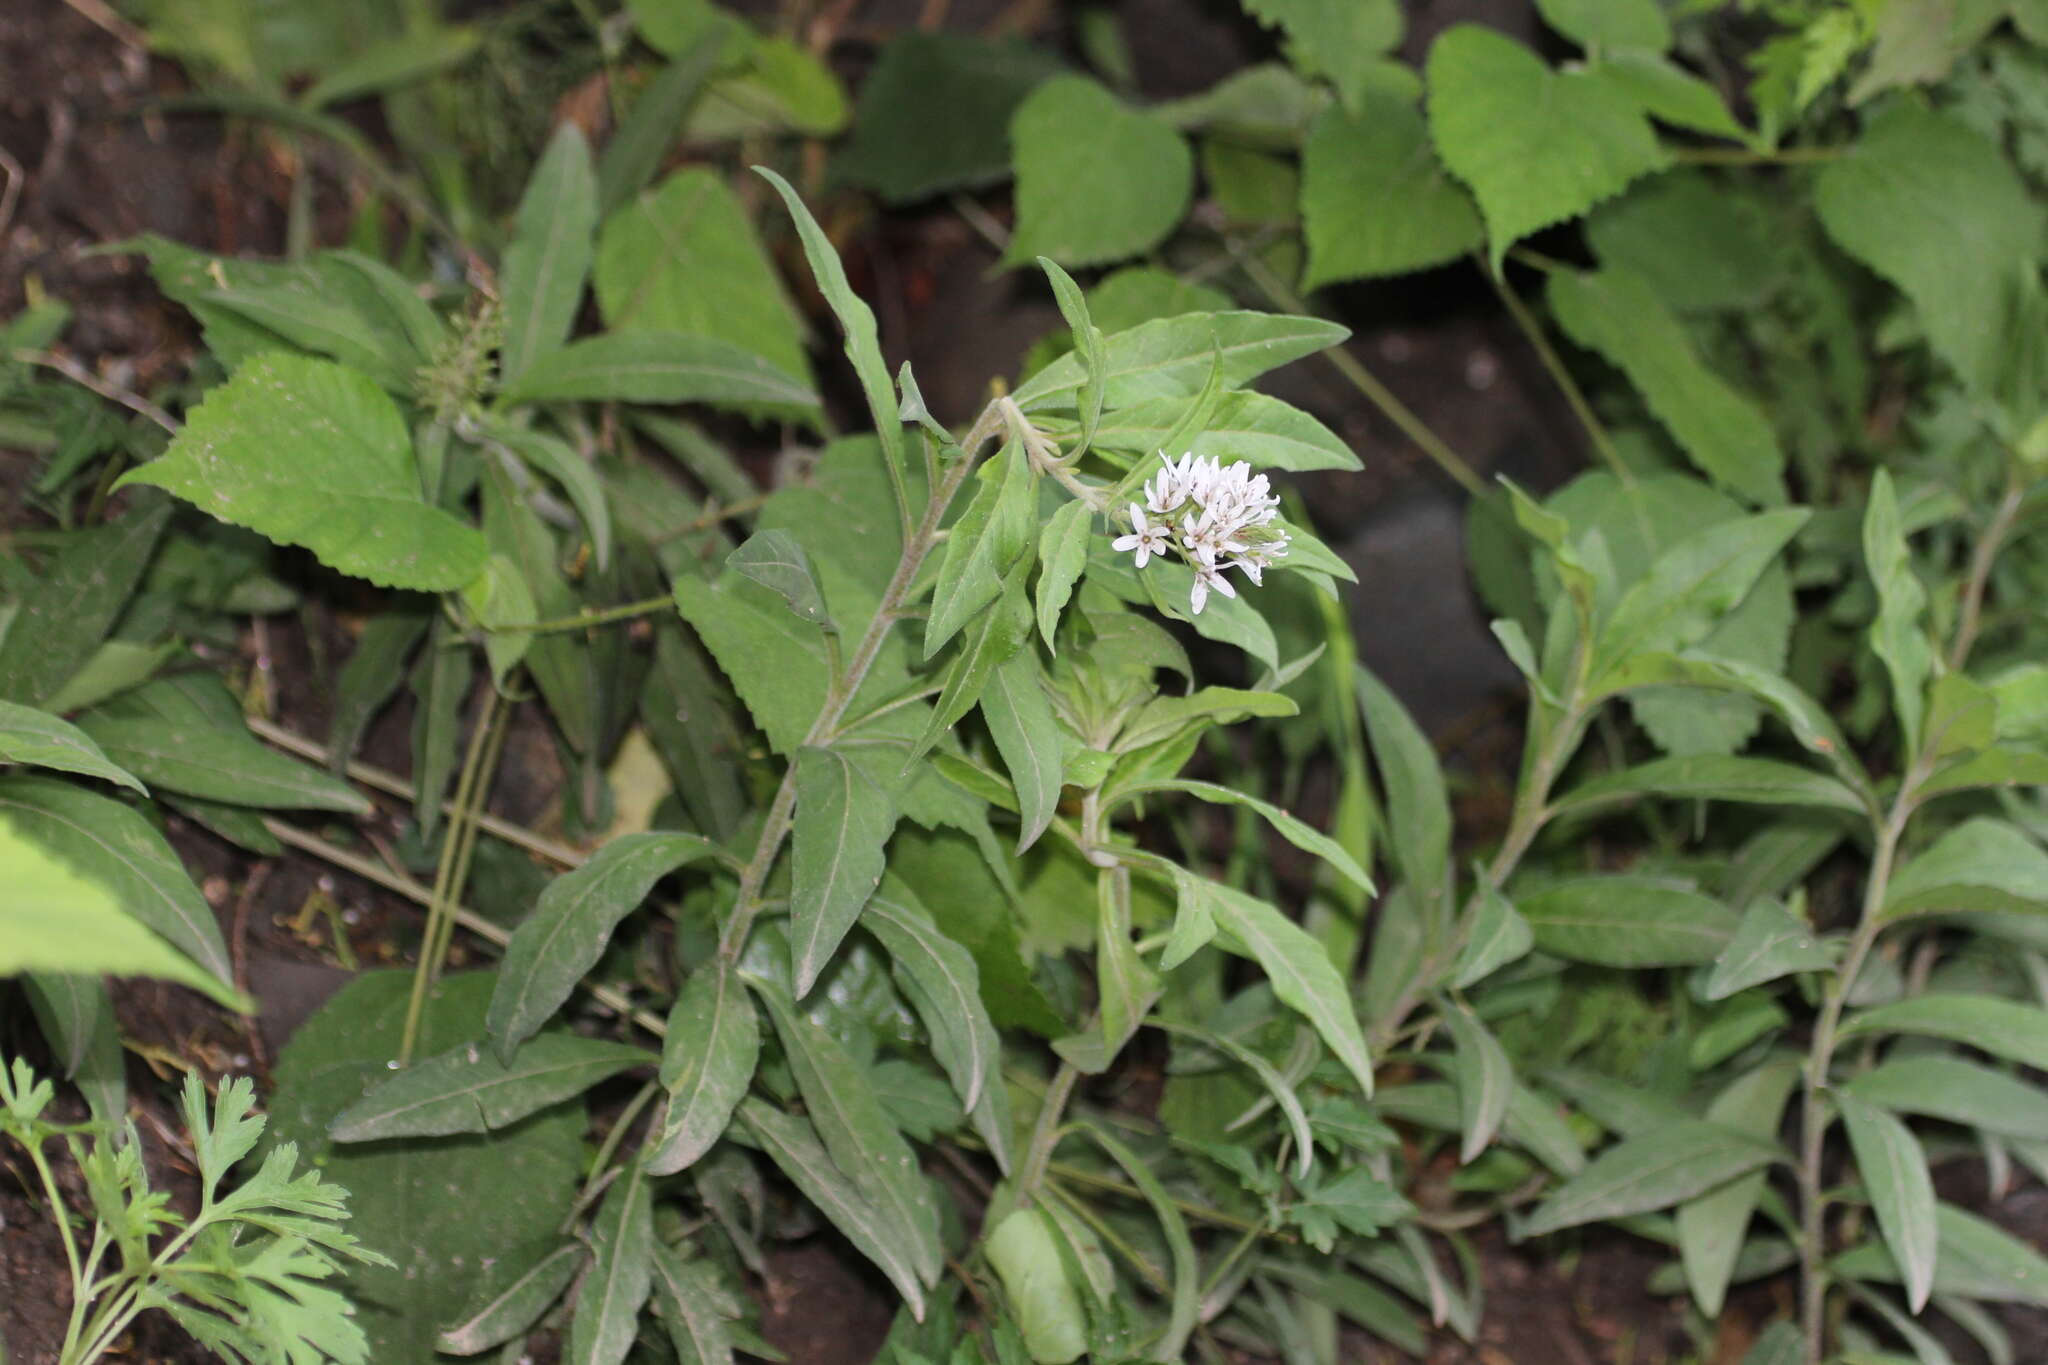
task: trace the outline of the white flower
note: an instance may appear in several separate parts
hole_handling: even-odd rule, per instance
[[[1224,576],[1221,568],[1205,564],[1197,566],[1195,579],[1190,591],[1190,605],[1192,614],[1200,615],[1212,590],[1228,598],[1235,598],[1237,594],[1235,588]]]
[[[1134,502],[1130,506],[1134,531],[1113,541],[1112,548],[1118,552],[1135,551],[1135,567],[1142,570],[1151,556],[1164,556],[1170,547],[1169,528],[1165,523],[1148,523],[1144,509]]]
[[[1185,453],[1176,461],[1169,459],[1160,451],[1163,468],[1145,487],[1148,511],[1159,514],[1169,514],[1196,496],[1197,489],[1197,462],[1191,452]]]

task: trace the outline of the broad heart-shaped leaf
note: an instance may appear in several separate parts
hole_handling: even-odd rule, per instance
[[[438,1350],[460,1356],[477,1355],[527,1332],[567,1289],[589,1255],[582,1243],[557,1236],[541,1239],[496,1258],[489,1276],[459,1320],[442,1330],[435,1343]]]
[[[395,404],[365,377],[333,362],[271,352],[247,362],[195,407],[163,456],[124,475],[119,482],[160,485],[223,520],[249,527],[273,541],[303,546],[332,569],[389,587],[437,591],[459,588],[482,570],[487,551],[481,534],[423,499],[410,435]]]
[[[811,371],[803,350],[799,319],[740,202],[718,172],[702,167],[681,170],[614,213],[601,228],[594,279],[601,310],[613,332],[650,331],[707,337],[765,358],[776,371],[810,385]]]
[[[1087,1318],[1062,1254],[1059,1235],[1048,1211],[1035,1207],[1014,1208],[985,1236],[984,1251],[1002,1283],[1009,1316],[1016,1324],[1030,1359],[1048,1365],[1068,1365],[1087,1352]]]
[[[1901,100],[1874,119],[1845,155],[1824,167],[1815,186],[1815,202],[1823,226],[1840,246],[1896,285],[1917,308],[1932,346],[1972,390],[1987,394],[2000,386],[2016,354],[2021,318],[2020,280],[2034,270],[2042,213],[1998,147],[1957,117]]]
[[[1270,370],[1344,341],[1349,329],[1321,319],[1244,311],[1187,313],[1156,319],[1105,336],[1104,410],[1111,413],[1153,399],[1186,400],[1201,392],[1213,369],[1219,369],[1223,388],[1236,389]],[[1023,411],[1075,409],[1088,375],[1083,359],[1069,352],[1020,385],[1013,397]]]
[[[1168,235],[1184,214],[1193,186],[1193,158],[1183,137],[1159,115],[1130,108],[1101,84],[1081,76],[1061,75],[1043,82],[1017,108],[1009,124],[1016,174],[1016,225],[1005,260],[1011,265],[1027,263],[1041,254],[1065,265],[1093,265],[1145,252]]]
[[[1851,1093],[1837,1090],[1833,1097],[1843,1117],[1858,1169],[1895,1262],[1903,1269],[1911,1310],[1917,1314],[1927,1301],[1934,1278],[1938,1237],[1934,1197],[1926,1157],[1910,1130],[1899,1119]]]
[[[758,531],[726,557],[726,567],[774,592],[787,603],[791,611],[807,622],[834,630],[815,572],[801,545],[788,532],[770,529]]]
[[[1897,1032],[1948,1039],[2042,1070],[2048,1070],[2048,1010],[1985,996],[1931,993],[1851,1013],[1842,1024],[1841,1037]]]
[[[1559,325],[1577,344],[1597,352],[1625,373],[1651,410],[1695,465],[1718,485],[1755,503],[1782,503],[1784,453],[1763,410],[1705,363],[1682,324],[1666,307],[1647,278],[1626,267],[1612,265],[1595,272],[1556,270],[1548,278],[1546,295]]]
[[[203,991],[230,1008],[249,1008],[235,991],[169,943],[139,916],[128,913],[115,879],[95,872],[44,840],[42,813],[16,805],[17,783],[44,779],[0,779],[0,871],[10,888],[0,907],[0,978],[28,972],[90,976],[108,973],[158,976]],[[94,836],[82,828],[64,831],[75,844]],[[107,801],[106,805],[133,817],[126,808]]]
[[[1905,753],[1919,753],[1927,679],[1935,666],[1934,652],[1920,621],[1928,596],[1913,567],[1889,472],[1880,468],[1873,479],[1862,528],[1862,547],[1868,573],[1878,595],[1878,613],[1869,630],[1870,649],[1883,661],[1891,680],[1895,712],[1903,737]]]
[[[809,1122],[773,1107],[758,1098],[749,1098],[740,1105],[739,1117],[749,1135],[818,1210],[891,1281],[916,1320],[924,1320],[925,1288],[912,1250],[891,1217],[881,1211],[832,1160]]]
[[[0,699],[37,707],[52,700],[85,665],[120,616],[153,557],[176,504],[158,493],[135,494],[127,513],[116,521],[69,535],[43,575],[19,594],[11,625],[0,637]]]
[[[1531,50],[1491,30],[1464,23],[1442,34],[1431,48],[1427,64],[1428,110],[1431,133],[1446,165],[1475,192],[1489,232],[1492,264],[1497,272],[1510,245],[1538,229],[1581,214],[1668,161],[1638,105],[1589,72],[1554,72]]]
[[[1683,755],[1658,759],[1595,778],[1574,788],[1553,804],[1557,814],[1594,809],[1648,795],[1688,800],[1713,800],[1776,805],[1808,806],[1862,814],[1866,808],[1853,792],[1836,780],[1794,764],[1732,755]]]
[[[508,1064],[477,1044],[465,1044],[397,1072],[335,1118],[328,1132],[338,1142],[357,1142],[388,1138],[483,1132],[500,1128],[579,1094],[609,1076],[656,1060],[643,1048],[563,1033],[538,1035],[521,1045]]]
[[[1438,159],[1421,113],[1407,101],[1375,94],[1357,114],[1333,105],[1316,117],[1303,148],[1301,203],[1308,251],[1302,286],[1307,291],[1336,281],[1401,274],[1451,262],[1478,248],[1485,233],[1471,196],[1446,170]]]
[[[804,746],[795,757],[797,802],[792,838],[791,944],[793,976],[798,999],[808,994],[878,884],[884,868],[884,849],[899,817],[892,800],[843,754],[831,748]]]
[[[1533,928],[1539,949],[1567,959],[1617,967],[1688,965],[1712,961],[1728,945],[1738,921],[1723,904],[1682,886],[1652,878],[1621,875],[1556,882],[1520,898],[1517,905]]]
[[[1702,994],[1707,1001],[1720,1001],[1751,987],[1798,972],[1827,971],[1838,957],[1834,948],[1817,938],[1809,925],[1777,902],[1760,898],[1747,907],[1725,947],[1717,955]]]
[[[233,1000],[231,961],[213,914],[169,844],[143,816],[130,807],[66,781],[39,776],[0,776],[0,812],[17,838],[34,844],[71,872],[102,888],[120,911],[163,938],[198,965],[211,980],[200,987],[225,1002]],[[96,972],[121,970],[116,968],[26,962],[6,967],[7,972],[27,967]],[[59,934],[76,949],[89,949],[92,936],[76,926]]]
[[[716,845],[698,835],[649,831],[614,838],[580,867],[551,881],[509,942],[497,976],[487,1020],[488,1031],[500,1060],[510,1065],[520,1045],[546,1023],[602,955],[617,924],[640,905],[657,882],[688,863],[724,855]]]
[[[0,701],[0,762],[23,764],[103,779],[148,795],[142,783],[133,775],[109,759],[91,737],[61,718],[36,708]]]
[[[1694,1120],[1659,1127],[1627,1138],[1599,1154],[1578,1174],[1565,1182],[1529,1216],[1521,1231],[1531,1236],[1591,1222],[1653,1211],[1689,1199],[1783,1156],[1775,1143],[1723,1125]]]
[[[1687,648],[1705,637],[1721,617],[1741,602],[1773,559],[1811,515],[1804,508],[1775,510],[1712,526],[1678,542],[1655,560],[1648,575],[1625,593],[1595,639],[1592,672],[1600,678],[1638,654]]]
[[[568,1346],[563,1357],[565,1365],[621,1365],[636,1341],[640,1311],[652,1290],[654,1239],[651,1184],[644,1169],[637,1164],[628,1165],[610,1188],[592,1226],[593,1261],[577,1295]]]
[[[502,395],[507,404],[567,400],[613,400],[650,404],[705,403],[749,410],[770,407],[816,408],[820,400],[814,389],[773,360],[717,337],[667,330],[637,329],[617,331],[573,342],[537,359]]]
[[[349,1230],[398,1264],[351,1269],[346,1285],[378,1365],[434,1365],[438,1330],[466,1306],[492,1260],[556,1235],[583,1173],[583,1134],[589,1120],[578,1105],[558,1106],[488,1134],[335,1145],[326,1132],[334,1117],[392,1074],[387,1064],[398,1054],[411,972],[385,971],[364,974],[348,984],[296,1032],[279,1057],[270,1108],[270,1143],[292,1142],[330,1178],[351,1191]],[[418,1047],[433,1056],[480,1036],[493,976],[487,972],[452,975],[430,993]]]
[[[1980,816],[1949,830],[1932,846],[1906,863],[1889,885],[1882,913],[1888,918],[1933,911],[2048,911],[2048,854],[2012,824]]]
[[[596,177],[587,141],[573,120],[562,120],[529,179],[520,201],[512,242],[507,249],[498,281],[505,329],[499,351],[500,386],[513,387],[536,360],[559,348],[571,330],[592,260],[598,211]]]
[[[1681,1256],[1689,1283],[1703,1313],[1718,1316],[1757,1202],[1766,1182],[1767,1172],[1754,1171],[1719,1188],[1689,1199],[1676,1210],[1675,1222]],[[1784,1107],[1800,1074],[1800,1058],[1789,1054],[1775,1055],[1733,1081],[1709,1104],[1706,1119],[1768,1140],[1776,1134]]]
[[[1329,79],[1346,108],[1356,111],[1363,107],[1375,86],[1375,70],[1381,55],[1399,45],[1406,24],[1397,0],[1244,0],[1244,10],[1265,24],[1283,29],[1287,37],[1286,50],[1289,62],[1303,73]]]
[[[1305,1016],[1370,1098],[1374,1078],[1368,1049],[1344,982],[1321,944],[1270,904],[1219,884],[1211,884],[1209,905],[1217,926],[1219,944],[1260,964],[1278,999]]]
[[[760,1028],[755,1005],[729,964],[721,957],[700,967],[683,986],[670,1013],[659,1075],[669,1095],[658,1139],[650,1143],[645,1161],[650,1174],[669,1175],[696,1162],[724,1133],[757,1068],[760,1049]]]
[[[1314,417],[1278,399],[1252,390],[1223,393],[1200,430],[1176,452],[1215,458],[1226,464],[1241,459],[1257,467],[1298,471],[1322,469],[1359,470],[1363,465],[1344,441]],[[1176,396],[1142,401],[1105,415],[1095,434],[1095,448],[1136,452],[1141,460],[1156,455],[1187,413],[1187,401]]]
[[[983,716],[1016,793],[1020,823],[1017,851],[1020,855],[1038,840],[1055,814],[1062,790],[1065,753],[1072,743],[1062,731],[1041,684],[1042,670],[1034,651],[1027,650],[993,670],[979,700]]]
[[[1660,52],[1670,47],[1673,36],[1670,22],[1655,0],[1537,0],[1537,7],[1547,25],[1587,49],[1641,49]]]
[[[1896,1112],[1918,1114],[2024,1140],[2037,1140],[2048,1128],[2048,1094],[2011,1074],[1953,1056],[1917,1055],[1897,1057],[1853,1078],[1842,1088],[1867,1102]]]
[[[1514,1071],[1506,1052],[1491,1032],[1466,1006],[1445,998],[1438,1009],[1450,1033],[1456,1050],[1453,1074],[1458,1090],[1462,1141],[1458,1160],[1467,1164],[1486,1150],[1503,1123],[1514,1087]]]

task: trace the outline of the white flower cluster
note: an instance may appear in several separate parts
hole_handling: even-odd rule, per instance
[[[1114,550],[1135,552],[1135,566],[1141,570],[1151,557],[1177,553],[1196,573],[1189,600],[1193,614],[1202,612],[1211,590],[1234,599],[1237,590],[1224,575],[1227,569],[1239,568],[1254,585],[1261,584],[1263,571],[1287,552],[1288,533],[1272,525],[1278,514],[1279,498],[1271,493],[1266,475],[1254,475],[1249,464],[1241,460],[1224,467],[1216,458],[1196,458],[1189,451],[1175,461],[1161,452],[1162,470],[1144,485],[1145,504],[1130,503],[1131,532],[1113,541]]]

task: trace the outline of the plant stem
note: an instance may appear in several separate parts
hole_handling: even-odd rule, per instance
[[[84,1322],[84,1314],[91,1296],[81,1264],[66,1208],[52,1171],[41,1150],[41,1142],[32,1132],[20,1134],[21,1145],[26,1149],[51,1205],[51,1213],[58,1227],[73,1287],[72,1310],[63,1348],[66,1353],[70,1351]]]
[[[2026,492],[2016,460],[2010,463],[2004,494],[1974,546],[1962,597],[1957,626],[1947,660],[1950,671],[1961,671],[1981,629],[1983,601],[1990,573],[1998,552],[2015,522]]]
[[[1026,1152],[1016,1180],[1016,1190],[1020,1205],[1027,1203],[1044,1181],[1052,1154],[1058,1143],[1066,1106],[1080,1074],[1071,1063],[1062,1060],[1045,1094],[1028,1142]]]
[[[1503,276],[1482,268],[1484,274],[1586,432],[1597,454],[1624,483],[1633,484],[1635,475],[1621,459],[1608,433],[1537,321]]]
[[[672,592],[603,609],[539,621],[516,623],[491,627],[490,634],[536,634],[578,630],[609,624],[676,608]]]
[[[558,1230],[561,1235],[567,1235],[573,1227],[577,1217],[588,1204],[606,1173],[611,1161],[639,1114],[662,1088],[659,1079],[647,1081],[628,1103],[604,1138],[593,1158],[588,1175],[578,1196]]]

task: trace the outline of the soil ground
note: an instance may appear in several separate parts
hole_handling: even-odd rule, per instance
[[[40,291],[77,309],[65,350],[102,376],[141,391],[178,376],[191,353],[193,330],[127,256],[88,254],[97,245],[150,231],[220,252],[272,253],[281,245],[286,177],[258,139],[211,119],[144,113],[148,100],[184,89],[182,75],[62,0],[0,0],[0,318]],[[372,885],[297,856],[257,862],[176,819],[170,835],[215,907],[262,1015],[247,1029],[175,987],[140,980],[118,984],[121,1033],[151,1048],[128,1058],[133,1112],[153,1174],[181,1199],[192,1195],[169,1101],[180,1068],[263,1077],[281,1043],[349,974],[345,965],[404,961],[418,935],[412,909]],[[1365,475],[1319,479],[1311,490],[1323,533],[1361,571],[1355,611],[1362,652],[1463,760],[1482,790],[1505,782],[1514,736],[1498,719],[1506,675],[1463,587],[1459,508],[1451,484],[1326,370],[1295,366],[1287,396],[1313,409],[1366,455]],[[1343,292],[1357,354],[1482,473],[1503,470],[1540,489],[1561,481],[1582,463],[1573,427],[1520,338],[1464,272]],[[1641,1285],[1660,1257],[1621,1233],[1593,1233],[1569,1259],[1529,1256],[1492,1236],[1479,1239],[1488,1310],[1478,1343],[1444,1343],[1429,1359],[1442,1365],[1572,1365],[1739,1360],[1756,1323],[1786,1308],[1769,1288],[1739,1295],[1712,1342],[1692,1340],[1679,1302],[1647,1296]],[[994,253],[946,213],[895,218],[851,242],[860,281],[875,297],[893,359],[910,355],[936,408],[1006,368],[1052,322],[1049,305],[1010,276],[993,276]],[[765,1337],[800,1365],[865,1365],[887,1331],[891,1300],[858,1259],[828,1234],[778,1250],[761,1297]],[[61,1248],[15,1154],[0,1152],[0,1335],[17,1365],[52,1362],[68,1308]],[[1128,0],[1125,27],[1160,96],[1199,88],[1241,63],[1259,34],[1217,3],[1187,26],[1188,0]],[[339,612],[318,606],[296,625],[246,640],[240,667],[267,671],[280,723],[306,736],[326,733],[326,684],[350,637]],[[549,746],[533,727],[514,734],[491,808],[514,819],[533,819],[561,781]],[[1416,0],[1411,9],[1411,47],[1455,20],[1476,17],[1525,31],[1532,22],[1519,0]],[[1991,1205],[1992,1214],[2038,1244],[2048,1241],[2048,1191],[2027,1185]],[[162,1323],[145,1322],[118,1358],[168,1364],[209,1359]],[[364,758],[403,771],[409,723],[401,700],[368,736]],[[33,463],[0,449],[0,530],[18,523],[17,489]],[[2048,1321],[2011,1314],[2020,1361],[2048,1361]],[[0,1042],[34,1054],[34,1030],[0,997]],[[1957,1195],[1985,1208],[1981,1167],[1960,1171]],[[1388,1348],[1358,1339],[1347,1350],[1359,1363],[1399,1360]],[[966,26],[994,5],[960,0],[950,22]],[[874,23],[909,5],[876,3]],[[333,904],[339,920],[304,912]]]

